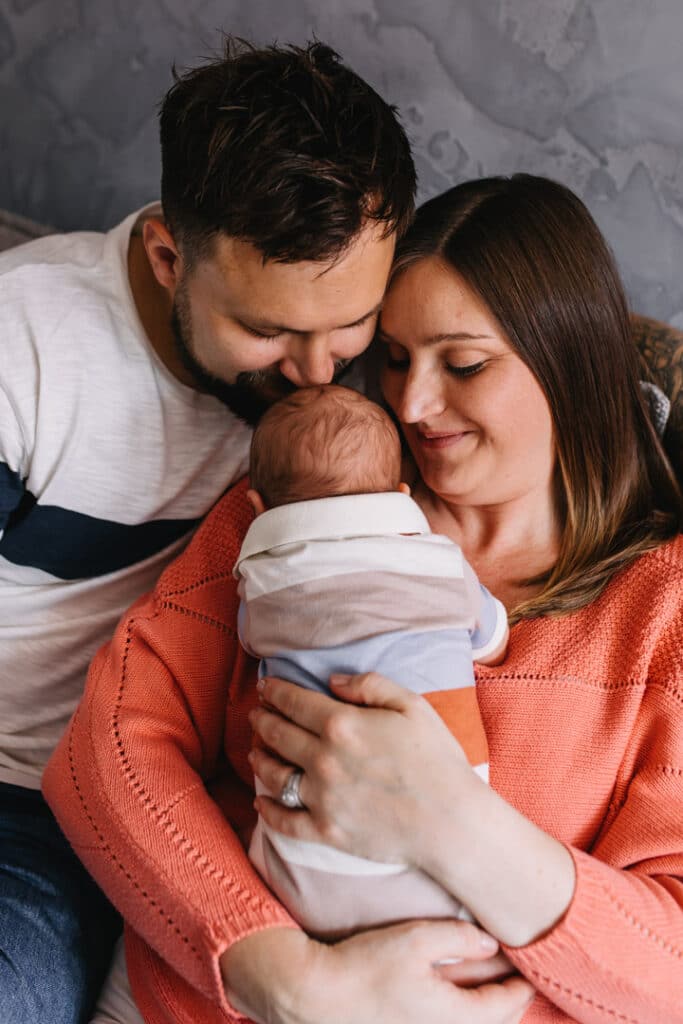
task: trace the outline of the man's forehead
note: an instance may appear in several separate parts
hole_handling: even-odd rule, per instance
[[[381,304],[393,256],[394,237],[382,238],[375,233],[367,232],[357,238],[342,256],[330,261],[301,261],[290,264],[263,260],[262,253],[251,243],[225,235],[217,236],[210,252],[196,264],[194,274],[201,288],[210,291],[212,303],[226,306],[226,314],[259,318],[259,325],[286,326],[303,332],[320,328],[320,316],[333,321],[329,326],[346,326],[373,314]]]
[[[314,279],[326,277],[338,270],[342,272],[346,269],[373,262],[386,253],[390,253],[392,258],[395,245],[395,235],[391,233],[387,235],[385,226],[377,222],[368,221],[359,232],[344,248],[322,259],[305,259],[285,261],[264,258],[263,251],[250,241],[219,233],[212,238],[212,247],[206,257],[222,272],[241,272],[245,275],[273,277],[282,276]]]
[[[339,260],[338,256],[325,260],[315,261],[311,260],[283,261],[264,258],[263,252],[252,242],[223,234],[214,237],[212,249],[207,259],[217,273],[226,276],[255,280],[270,280],[282,277],[305,279],[314,279],[327,273]]]

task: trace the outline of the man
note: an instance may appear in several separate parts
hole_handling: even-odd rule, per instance
[[[251,425],[271,402],[294,387],[330,382],[372,339],[397,237],[412,217],[415,179],[409,144],[391,108],[325,45],[262,49],[228,43],[224,57],[177,78],[161,110],[162,205],[132,215],[106,235],[76,234],[39,240],[0,258],[0,296],[4,350],[0,382],[0,780],[3,835],[0,882],[0,1018],[7,1024],[71,1024],[85,1019],[103,976],[118,923],[72,853],[39,793],[43,768],[80,697],[88,663],[127,606],[151,585],[219,496],[244,472]]]

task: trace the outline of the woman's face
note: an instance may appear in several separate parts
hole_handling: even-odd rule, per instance
[[[549,407],[537,380],[511,346],[489,309],[453,269],[434,256],[419,261],[400,274],[389,290],[382,311],[378,334],[384,345],[382,380],[384,395],[401,422],[404,433],[425,484],[442,498],[458,504],[496,505],[536,494],[545,508],[551,491],[554,460],[553,428]]]

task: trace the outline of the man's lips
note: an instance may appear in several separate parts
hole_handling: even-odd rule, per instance
[[[424,432],[416,429],[415,434],[418,441],[421,446],[429,450],[439,449],[449,447],[457,444],[464,438],[469,435],[472,431],[446,432]]]

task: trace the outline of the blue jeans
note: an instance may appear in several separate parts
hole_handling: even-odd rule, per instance
[[[87,1021],[104,978],[120,924],[118,916],[68,845],[40,792],[0,782],[0,1021],[4,1024],[83,1024]]]

